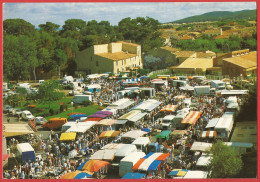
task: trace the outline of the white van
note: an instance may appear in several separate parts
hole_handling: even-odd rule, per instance
[[[173,115],[169,115],[165,116],[162,120],[162,125],[161,123],[162,127],[161,125],[162,130],[167,130],[171,128],[172,127],[173,119],[176,117]]]
[[[140,137],[136,139],[132,144],[133,144],[137,147],[137,151],[140,152],[146,152],[147,148],[147,147],[150,143],[150,141],[149,137]]]
[[[28,120],[29,121],[34,119],[35,118],[30,111],[26,110],[22,112],[22,117],[24,120]]]
[[[119,164],[121,160],[122,159],[127,156],[134,152],[137,152],[137,147],[135,145],[131,144],[126,144],[118,150],[116,151],[115,156],[113,160],[111,166],[113,167],[111,168],[118,169],[119,165]]]
[[[145,156],[147,155],[143,152],[134,152],[129,155],[125,157],[120,161],[119,168],[119,176],[121,177],[125,175],[127,173],[132,173],[133,171],[132,169],[134,165],[138,162],[139,159],[144,157]]]
[[[73,99],[72,98],[72,102],[76,103],[77,104],[81,104],[85,101],[89,101],[92,102],[92,96],[90,95],[75,95]]]

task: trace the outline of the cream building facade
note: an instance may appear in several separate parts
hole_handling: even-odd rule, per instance
[[[87,75],[89,74],[111,72],[118,73],[133,69],[134,68],[143,68],[143,65],[141,57],[141,46],[137,44],[120,41],[119,42],[109,43],[110,44],[95,45],[80,52],[76,56],[77,69],[76,73],[79,74],[84,73]]]

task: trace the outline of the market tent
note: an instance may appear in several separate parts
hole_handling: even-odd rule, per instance
[[[98,111],[94,114],[100,114],[109,116],[113,114],[113,112],[107,111]]]
[[[29,134],[34,133],[34,132],[28,124],[3,124],[3,135],[6,137],[11,137],[16,136]]]
[[[206,127],[204,128],[214,128],[218,122],[219,118],[214,118],[210,120],[209,121]]]
[[[147,132],[139,130],[134,130],[127,132],[120,137],[123,138],[134,138],[135,139],[142,136],[146,134]]]
[[[66,129],[66,133],[73,132],[80,133],[84,133],[88,130],[97,123],[94,121],[86,121],[88,122],[83,122],[75,123],[75,125],[72,125],[67,131]]]
[[[190,111],[186,117],[180,122],[183,124],[187,124],[194,125],[200,117],[202,113],[203,112],[194,111]]]
[[[127,173],[120,179],[141,179],[145,177],[146,175],[147,174],[139,173]]]
[[[76,133],[72,132],[68,133],[62,133],[60,137],[60,141],[69,141],[77,139],[76,138]]]
[[[187,130],[174,130],[173,133],[172,131],[170,135],[174,135],[172,136],[179,135],[188,135],[189,133],[189,131]]]
[[[104,150],[99,150],[97,151],[92,155],[91,156],[89,159],[96,160],[107,160],[112,161],[114,158],[115,154],[117,150],[118,149],[106,149]]]
[[[117,120],[115,124],[119,124],[117,125],[121,124],[124,124],[129,120]]]
[[[134,122],[136,122],[143,118],[143,117],[147,115],[147,113],[139,113],[129,119],[129,121]]]
[[[94,174],[86,171],[82,171],[76,170],[76,171],[68,173],[67,173],[59,178],[62,179],[84,179],[90,177],[92,177],[92,174]]]
[[[212,158],[212,156],[208,156],[202,155],[198,160],[196,164],[196,166],[207,166],[210,162]]]
[[[179,87],[180,90],[193,91],[194,89],[195,88],[189,85],[187,85],[185,86]]]
[[[111,143],[109,144],[108,144],[101,148],[102,150],[109,149],[109,150],[114,149],[119,149],[125,145],[127,144],[121,144],[123,143],[119,144],[115,143]]]
[[[183,169],[173,169],[168,175],[172,176],[176,176],[181,177],[185,176],[188,171],[189,170]]]
[[[145,171],[152,171],[156,170],[161,163],[161,162],[165,160],[169,157],[169,153],[155,153],[151,152],[144,157],[140,159],[139,160],[133,167],[132,170]]]
[[[212,144],[211,143],[201,142],[194,142],[192,145],[190,150],[193,151],[200,151],[204,152],[209,151],[212,146]]]
[[[139,104],[139,105],[134,108],[134,110],[141,110],[150,112],[156,108],[162,103],[154,99],[150,99],[148,100],[147,100]]]
[[[109,138],[118,136],[121,132],[122,131],[116,131],[112,130],[110,131],[105,131],[100,134],[99,138],[105,138],[105,137]]]
[[[140,130],[148,133],[151,132],[151,129],[147,128],[143,128]]]
[[[206,179],[208,174],[208,172],[204,171],[197,171],[199,170],[193,171],[189,170],[186,174],[183,179]]]
[[[104,119],[100,120],[97,124],[96,122],[96,125],[101,125],[110,126],[115,124],[116,122],[116,120],[112,119]]]
[[[201,138],[215,138],[217,134],[217,132],[215,131],[202,131],[200,135]]]
[[[183,95],[178,95],[173,98],[176,100],[181,100],[187,97]]]
[[[165,130],[155,136],[157,138],[164,138],[168,139],[168,138],[171,133],[171,131],[167,130]]]
[[[165,106],[160,110],[161,112],[165,111],[170,112],[175,112],[178,107],[177,105],[167,105]]]
[[[129,112],[118,118],[120,120],[128,120],[133,117],[139,113],[141,113],[141,111],[137,110],[133,110]]]
[[[82,170],[92,172],[96,172],[101,168],[107,165],[109,165],[109,162],[104,161],[100,160],[88,160],[82,168]]]
[[[97,113],[93,114],[87,117],[90,118],[102,118],[102,119],[107,117],[107,115],[101,114],[95,114]]]
[[[89,118],[85,120],[82,122],[92,121],[96,121],[96,122],[101,120],[103,118]]]

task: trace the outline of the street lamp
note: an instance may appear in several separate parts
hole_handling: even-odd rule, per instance
[[[244,75],[240,74],[241,80],[241,90],[242,88],[242,76]]]
[[[75,103],[71,102],[72,108],[72,115],[73,113],[73,104]]]

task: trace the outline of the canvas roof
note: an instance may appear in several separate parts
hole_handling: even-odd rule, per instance
[[[186,68],[184,69],[191,68],[200,68],[204,70],[207,70],[205,69],[213,67],[213,59],[209,58],[189,58],[187,59],[182,63],[178,66],[170,67],[173,68]]]
[[[189,57],[196,53],[195,51],[180,51],[173,53],[177,56],[175,57]]]
[[[33,147],[28,143],[19,143],[21,144],[17,144],[17,148],[21,153],[24,152],[34,151]]]
[[[10,137],[22,135],[34,133],[34,132],[28,124],[3,124],[3,135],[6,137]]]

